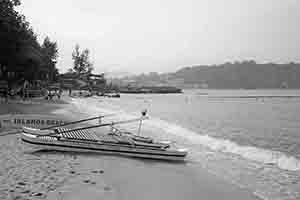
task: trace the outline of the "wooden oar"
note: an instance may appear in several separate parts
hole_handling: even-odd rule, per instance
[[[141,120],[148,119],[148,117],[141,117],[139,118],[128,120],[121,121],[108,123],[97,125],[90,126],[78,128],[65,130],[58,133],[63,133],[71,132],[76,131],[82,130],[95,128],[107,126],[113,126],[113,125],[129,123],[134,122]],[[56,135],[57,133],[52,133],[48,134],[43,136],[47,136]]]
[[[60,127],[74,124],[83,122],[92,120],[104,118],[104,117],[116,115],[117,114],[106,114],[108,115],[104,115],[90,118],[80,120],[71,122],[65,123],[58,125],[56,125],[40,129],[43,130],[50,129]]]

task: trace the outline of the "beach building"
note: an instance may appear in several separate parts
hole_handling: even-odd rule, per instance
[[[84,90],[88,90],[103,91],[106,85],[106,80],[104,74],[105,73],[100,74],[84,73],[79,74],[74,72],[66,72],[68,73],[61,74],[59,77],[62,87],[67,88]]]

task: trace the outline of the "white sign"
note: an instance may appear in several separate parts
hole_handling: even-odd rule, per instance
[[[51,115],[31,114],[8,114],[4,115],[0,115],[0,130],[1,132],[1,128],[20,128],[24,126],[40,128],[44,128],[65,123],[66,123],[62,118],[61,116],[55,115]]]

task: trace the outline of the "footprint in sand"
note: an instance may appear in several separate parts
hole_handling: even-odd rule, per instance
[[[25,190],[20,193],[27,194],[31,192],[32,191],[28,190]]]
[[[90,180],[87,179],[87,180],[82,181],[85,183],[90,183]]]
[[[25,186],[27,184],[23,182],[18,182],[18,185]]]
[[[104,189],[106,191],[110,191],[112,189],[108,186],[105,186]]]
[[[102,170],[94,170],[90,172],[94,173],[98,173],[103,174],[105,172]]]
[[[31,196],[40,197],[44,195],[44,194],[40,192],[36,192],[38,193],[33,193],[33,195]]]

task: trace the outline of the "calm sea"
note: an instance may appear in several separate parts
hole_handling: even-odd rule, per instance
[[[147,109],[150,119],[144,122],[143,134],[173,141],[178,146],[188,148],[190,152],[188,159],[188,164],[197,169],[197,167],[205,168],[212,173],[251,191],[264,199],[300,199],[300,94],[300,90],[185,90],[183,94],[122,94],[120,99],[95,97],[84,99],[73,99],[72,103],[83,113],[89,116],[93,116],[97,113],[118,113],[118,115],[107,120],[121,120],[139,116],[142,109]],[[121,128],[137,131],[137,124],[121,126]]]

